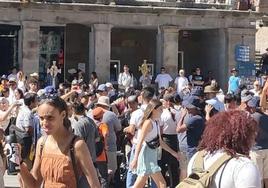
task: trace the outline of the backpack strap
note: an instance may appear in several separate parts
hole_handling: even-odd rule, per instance
[[[205,176],[203,177],[209,180],[216,172],[217,172],[220,167],[231,159],[233,157],[225,153],[218,159],[206,170],[204,168],[204,157],[206,153],[206,151],[200,151],[199,153],[198,151],[196,158],[194,162],[193,168],[193,172],[196,173],[205,172],[203,171],[207,172],[207,176]],[[211,182],[207,182],[206,185],[209,185],[210,183]],[[201,178],[202,180],[202,177]],[[207,178],[208,177],[210,178]]]
[[[216,172],[223,164],[227,162],[231,159],[232,159],[232,156],[225,153],[218,159],[217,160],[217,161],[213,163],[213,165],[208,168],[208,172],[210,177],[212,177]]]
[[[200,150],[202,151],[197,152],[196,159],[195,157],[194,163],[192,169],[193,172],[203,172],[204,168],[204,157],[206,153],[205,150]]]
[[[220,176],[219,184],[219,188],[221,188],[221,184],[223,173],[229,161],[230,160],[226,161]]]
[[[70,149],[69,147],[70,151],[70,155],[73,167],[74,173],[75,174],[77,187],[78,187],[78,183],[79,179],[78,172],[77,168],[75,155],[75,151],[74,147],[75,141],[78,137],[77,135],[74,135],[70,144]]]
[[[40,145],[40,157],[41,159],[42,155],[45,143],[47,139],[47,135],[45,135]]]

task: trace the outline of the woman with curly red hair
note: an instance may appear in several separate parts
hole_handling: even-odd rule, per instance
[[[254,144],[257,133],[257,123],[247,112],[236,110],[231,111],[222,112],[215,115],[207,121],[205,130],[201,141],[199,145],[199,151],[205,151],[205,155],[203,157],[204,162],[203,165],[205,170],[206,170],[225,154],[229,154],[232,158],[220,167],[218,171],[214,174],[213,179],[210,185],[211,188],[225,187],[232,188],[261,188],[261,181],[259,172],[257,168],[249,158],[249,151]],[[190,161],[188,165],[188,175],[192,173],[195,160],[199,152],[196,153]]]

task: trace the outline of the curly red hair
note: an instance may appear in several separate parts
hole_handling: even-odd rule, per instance
[[[238,154],[242,154],[248,156],[251,148],[254,143],[255,138],[257,134],[257,122],[251,117],[249,113],[239,110],[231,110],[233,111],[222,112],[218,113],[208,120],[206,124],[206,127],[203,134],[202,139],[199,145],[199,150],[205,150],[211,153],[218,150],[222,149],[229,154],[234,157]]]

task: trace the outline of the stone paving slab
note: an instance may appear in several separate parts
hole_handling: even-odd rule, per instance
[[[7,175],[7,173],[5,173],[4,178],[5,188],[19,188],[19,186],[20,188],[18,179],[17,175]]]

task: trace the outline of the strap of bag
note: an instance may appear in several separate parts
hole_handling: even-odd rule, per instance
[[[212,166],[210,166],[207,170],[210,178],[211,177],[215,174],[215,173],[223,164],[233,158],[229,155],[225,153],[215,162],[214,162]],[[198,151],[193,167],[193,171],[198,172],[204,171],[204,157],[206,153],[205,151],[200,151],[199,153]]]
[[[47,139],[47,135],[45,135],[41,144],[40,145],[40,157],[41,159],[42,155],[45,143]]]
[[[73,167],[74,173],[75,174],[77,187],[78,187],[78,183],[79,179],[77,167],[75,157],[74,151],[75,153],[74,148],[74,142],[77,137],[75,134],[74,137],[72,139],[70,146],[70,154]]]
[[[204,169],[204,157],[206,152],[203,150],[198,152],[194,161],[193,167],[192,168],[193,172],[202,172]]]
[[[225,153],[224,152],[223,156],[220,157],[213,165],[209,167],[208,172],[209,170],[209,176],[212,177],[215,173],[223,164],[233,158],[232,157],[232,156],[229,155]]]
[[[230,159],[226,161],[220,176],[219,184],[219,188],[221,188],[221,184],[223,173],[226,167],[228,162],[229,162]]]

